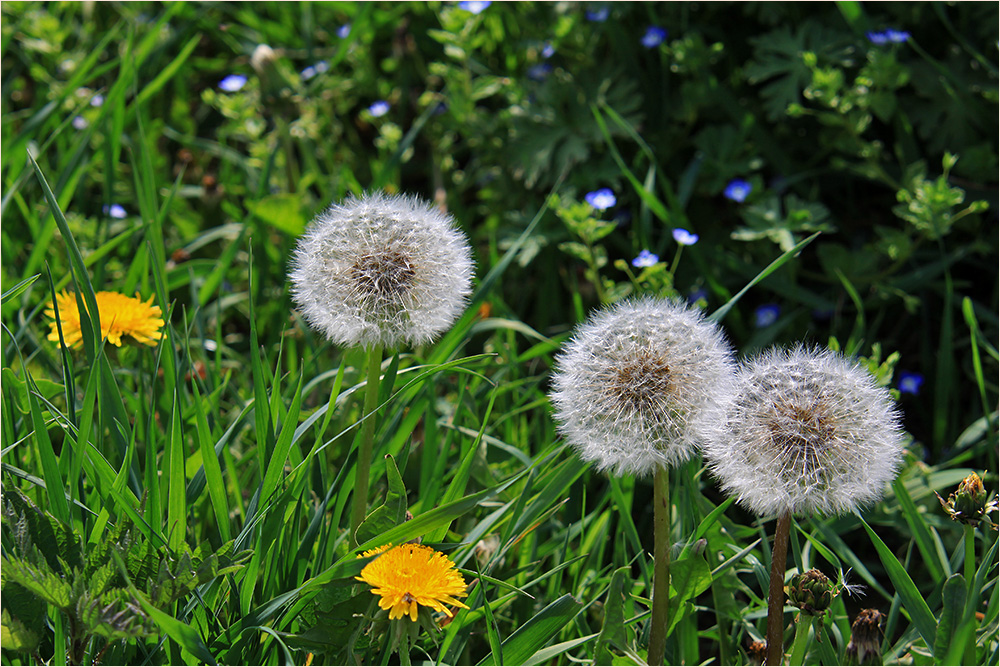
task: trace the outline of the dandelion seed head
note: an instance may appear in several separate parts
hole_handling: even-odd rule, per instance
[[[343,345],[368,347],[428,344],[453,323],[463,308],[471,290],[472,264],[471,251],[463,234],[455,226],[453,219],[418,198],[377,193],[350,199],[320,214],[301,237],[292,260],[292,296],[308,322],[332,341]]]
[[[704,319],[700,311],[670,300],[645,298],[619,304],[596,314],[579,328],[557,359],[551,398],[561,433],[576,448],[582,458],[616,474],[644,474],[688,460],[703,441],[715,437],[724,419],[724,409],[732,367],[731,351],[718,327]]]
[[[877,386],[873,377],[863,368],[830,350],[812,350],[800,346],[791,350],[773,349],[746,363],[737,375],[735,390],[723,438],[709,442],[704,451],[709,467],[725,491],[758,515],[793,513],[843,514],[880,499],[886,483],[894,478],[903,454],[903,439],[898,412],[887,390]]]

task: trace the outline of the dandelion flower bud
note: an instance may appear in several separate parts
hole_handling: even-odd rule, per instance
[[[847,647],[848,664],[855,665],[868,665],[881,664],[882,621],[886,616],[876,609],[862,609],[851,626],[851,638]]]
[[[793,577],[789,586],[785,586],[785,591],[792,605],[799,608],[802,612],[814,616],[822,616],[832,603],[838,592],[835,585],[819,569],[811,569]]]
[[[704,452],[709,466],[726,492],[757,514],[813,513],[840,514],[880,499],[886,483],[894,478],[903,454],[903,437],[898,414],[887,390],[877,386],[873,377],[864,369],[835,352],[798,347],[792,350],[772,350],[745,364],[738,375],[731,410],[723,438],[709,443]]]
[[[470,292],[473,267],[470,248],[463,234],[456,228],[453,219],[418,198],[377,193],[349,199],[326,210],[315,219],[300,240],[291,263],[292,296],[308,322],[334,342],[345,346],[388,347],[429,343],[453,323],[462,310]]]
[[[557,360],[551,397],[556,419],[564,436],[578,451],[581,457],[617,474],[648,474],[689,459],[700,444],[714,437],[725,418],[724,403],[729,390],[733,365],[731,351],[718,325],[704,319],[700,311],[670,300],[646,298],[625,302],[600,312],[579,328]]]
[[[995,511],[997,507],[997,502],[987,503],[988,495],[978,474],[974,472],[962,480],[956,491],[952,493],[946,502],[940,495],[937,496],[945,511],[952,520],[973,526],[977,526],[987,513]]]

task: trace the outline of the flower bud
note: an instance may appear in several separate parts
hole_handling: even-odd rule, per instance
[[[851,626],[851,638],[846,650],[848,663],[854,665],[871,665],[880,663],[881,624],[885,616],[878,609],[862,609]]]
[[[938,498],[947,514],[955,521],[975,526],[984,518],[985,514],[995,508],[996,503],[987,503],[987,493],[978,474],[973,472],[960,483],[956,491],[952,493],[946,502],[938,494]]]
[[[822,616],[830,606],[837,593],[835,586],[819,569],[812,569],[793,577],[790,585],[785,587],[785,591],[791,603],[805,613],[814,616]]]

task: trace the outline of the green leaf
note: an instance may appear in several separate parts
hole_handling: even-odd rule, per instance
[[[902,606],[928,647],[934,647],[937,631],[937,622],[927,603],[916,587],[906,570],[873,529],[866,523],[862,517],[858,517],[870,538],[902,602]]]
[[[627,600],[624,589],[626,579],[631,580],[632,576],[630,567],[621,567],[613,573],[607,594],[604,610],[604,618],[595,649],[594,658],[595,664],[602,665],[611,664],[614,657],[610,650],[611,646],[626,647],[625,620],[624,606]]]
[[[962,620],[965,611],[967,591],[967,585],[964,578],[961,574],[953,574],[945,583],[942,592],[942,600],[943,606],[938,623],[935,641],[933,645],[934,655],[937,656],[936,664],[951,664],[942,661],[955,638],[955,630]]]
[[[41,631],[44,627],[45,603],[22,586],[13,582],[4,585],[2,593],[2,619],[0,623],[0,646],[7,650],[33,652],[41,640]]]
[[[892,484],[893,491],[900,504],[900,507],[923,559],[928,568],[931,579],[935,581],[941,581],[944,577],[944,567],[940,559],[925,518],[921,515],[901,479],[897,478]]]
[[[307,223],[307,218],[303,211],[303,203],[299,194],[282,193],[269,195],[255,202],[251,202],[247,204],[249,210],[260,219],[276,228],[293,236],[301,235]]]
[[[502,643],[504,664],[515,665],[525,664],[533,654],[550,642],[577,614],[583,606],[581,602],[567,593],[556,600],[529,619],[526,623],[522,625]],[[491,653],[478,664],[483,665],[493,664]]]
[[[385,502],[369,514],[359,527],[357,533],[357,539],[359,543],[366,542],[403,522],[407,508],[407,501],[406,490],[394,460],[391,455],[386,455],[387,492]]]
[[[41,274],[37,274],[23,280],[5,292],[0,297],[0,305],[2,305],[22,294],[25,290],[39,278]]]

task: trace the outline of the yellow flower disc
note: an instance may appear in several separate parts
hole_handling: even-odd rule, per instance
[[[160,328],[164,326],[160,307],[152,305],[153,297],[143,303],[137,294],[134,298],[113,292],[97,292],[96,298],[101,326],[101,336],[120,348],[122,336],[130,336],[140,343],[153,346],[162,338]],[[82,344],[81,318],[75,295],[64,291],[56,296],[64,343],[68,346],[79,348]],[[51,329],[48,339],[54,342],[59,342],[59,328],[54,320],[50,325]],[[55,319],[55,310],[51,301],[45,315]]]
[[[469,608],[456,598],[466,596],[466,582],[447,556],[427,546],[416,544],[405,544],[389,549],[366,566],[357,579],[371,585],[373,594],[380,596],[379,607],[389,611],[389,619],[393,620],[409,616],[412,621],[417,621],[419,604],[452,616],[446,604]]]

